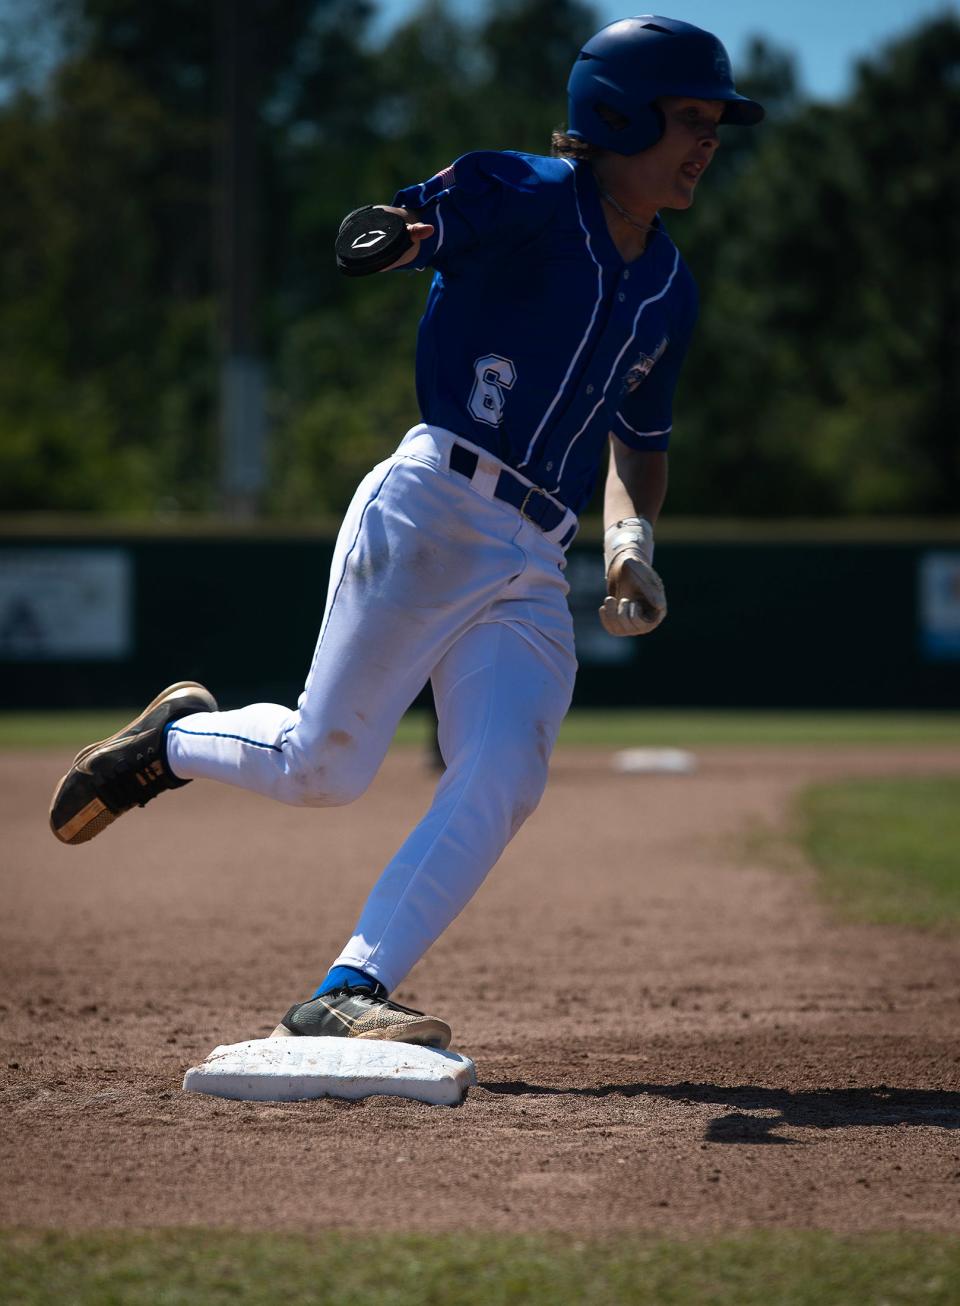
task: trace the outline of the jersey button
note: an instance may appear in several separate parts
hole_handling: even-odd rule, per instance
[[[554,465],[552,461],[548,461],[545,465],[546,471],[552,471]]]
[[[619,292],[617,297],[619,302],[624,302],[626,297],[624,292]]]
[[[593,384],[588,384],[586,387],[586,394],[590,395],[594,392],[594,388]]]
[[[629,280],[630,276],[630,270],[626,269],[623,273],[623,280]]]

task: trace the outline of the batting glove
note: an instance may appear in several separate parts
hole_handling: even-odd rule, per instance
[[[668,611],[662,581],[652,566],[653,546],[653,528],[645,518],[633,518],[615,523],[606,530],[604,538],[604,560],[608,594],[599,610],[601,623],[608,633],[615,636],[631,636],[649,633],[661,623]]]

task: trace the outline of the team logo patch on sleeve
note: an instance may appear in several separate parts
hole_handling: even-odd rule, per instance
[[[665,336],[655,351],[651,354],[642,354],[631,364],[624,377],[624,392],[631,393],[639,387],[650,373],[667,348],[669,341],[669,337]]]

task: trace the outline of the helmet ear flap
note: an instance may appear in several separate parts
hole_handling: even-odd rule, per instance
[[[639,153],[653,147],[662,137],[666,127],[666,120],[663,112],[656,103],[651,103],[634,113],[632,120],[633,130],[632,134],[634,147],[630,152]]]
[[[665,118],[656,103],[636,109],[629,118],[609,103],[599,100],[591,105],[593,113],[601,125],[600,130],[594,132],[588,137],[597,144],[617,152],[633,154],[651,147],[661,138],[665,129]],[[621,133],[623,138],[628,138],[629,148],[624,150]]]
[[[622,131],[629,126],[630,120],[611,105],[601,100],[593,103],[593,111],[608,129],[615,132]]]

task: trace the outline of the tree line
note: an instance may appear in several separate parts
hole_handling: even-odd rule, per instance
[[[758,39],[735,62],[738,87],[768,105],[768,121],[754,132],[730,130],[690,212],[664,215],[701,288],[702,315],[677,398],[669,506],[671,513],[743,516],[952,513],[960,500],[960,19],[948,12],[917,25],[858,67],[848,97],[825,105],[804,97],[789,53]],[[221,112],[214,7],[174,0],[18,0],[36,22],[17,24],[17,4],[0,34],[0,178],[0,509],[154,513],[209,511],[218,507],[218,362],[221,339],[215,157]],[[257,324],[268,375],[269,462],[263,509],[267,515],[338,514],[362,473],[417,419],[411,362],[427,278],[381,276],[359,284],[338,276],[331,245],[342,214],[364,202],[387,202],[399,186],[424,179],[469,149],[545,151],[565,112],[564,86],[574,52],[600,21],[581,0],[497,0],[469,23],[432,0],[385,40],[375,38],[374,0],[249,0],[256,22],[259,199]]]

